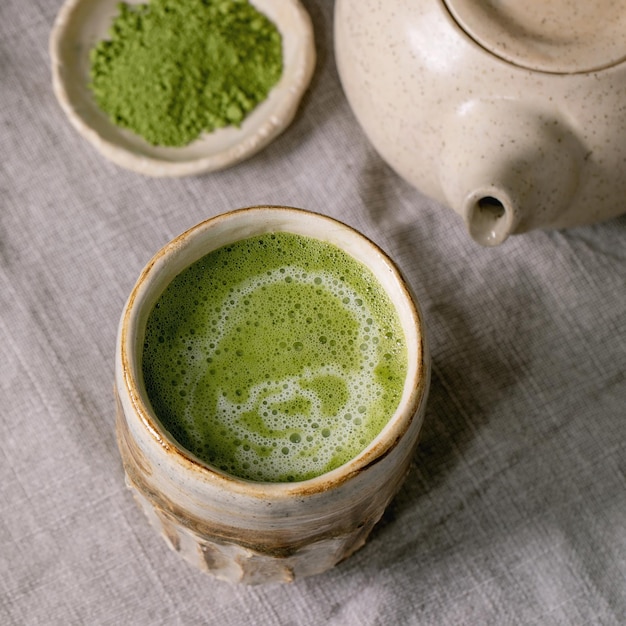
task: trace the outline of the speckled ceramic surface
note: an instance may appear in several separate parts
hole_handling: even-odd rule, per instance
[[[227,581],[248,583],[285,582],[325,571],[361,547],[405,477],[414,453],[423,418],[430,379],[430,363],[421,314],[397,268],[373,243],[338,221],[305,211],[275,207],[258,207],[232,212],[201,223],[168,244],[147,265],[130,296],[120,322],[116,354],[117,436],[128,484],[153,526],[162,533],[170,546],[192,564]],[[208,466],[176,444],[159,423],[150,406],[142,381],[140,357],[147,315],[165,286],[185,267],[213,249],[245,237],[280,230],[319,238],[340,246],[371,269],[396,305],[407,342],[409,366],[401,403],[383,431],[360,454],[337,469],[307,481],[288,483],[265,483],[240,480]]]
[[[360,124],[383,158],[403,177],[430,196],[450,206],[465,219],[470,235],[482,245],[498,245],[511,235],[537,228],[560,228],[600,221],[626,212],[626,180],[626,62],[626,2],[560,2],[553,3],[475,2],[471,0],[428,1],[424,0],[337,0],[335,10],[335,39],[337,63],[344,90]]]
[[[107,31],[116,12],[118,0],[67,0],[59,12],[50,37],[50,53],[54,93],[73,126],[108,159],[123,167],[146,175],[175,177],[199,174],[224,168],[252,156],[285,130],[293,119],[302,96],[309,84],[315,64],[315,50],[312,26],[309,16],[298,0],[251,0],[252,4],[275,23],[283,38],[283,75],[266,100],[259,104],[244,121],[240,128],[228,127],[203,136],[187,146],[178,148],[151,145],[138,135],[114,125],[98,107],[89,89],[89,52],[96,43],[107,36]],[[129,0],[129,4],[139,4],[141,0]]]
[[[553,73],[574,73],[598,71],[626,60],[626,2],[622,0],[549,0],[528,0],[521,2],[514,0],[444,0],[445,5],[459,25],[478,43],[501,58],[521,67]]]

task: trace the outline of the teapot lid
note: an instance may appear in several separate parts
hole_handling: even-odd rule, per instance
[[[616,64],[626,59],[626,0],[525,0],[443,0],[451,15],[463,30],[481,46],[502,59],[519,66],[534,70],[556,73],[578,73],[596,71]]]

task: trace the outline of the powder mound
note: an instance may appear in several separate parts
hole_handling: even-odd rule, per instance
[[[278,81],[282,72],[282,39],[274,24],[245,0],[151,0],[148,4],[132,5],[122,3],[110,30],[110,39],[101,41],[91,52],[91,90],[99,106],[115,124],[135,132],[154,145],[181,147],[188,144],[203,134],[230,125],[239,126],[247,115],[263,100]]]

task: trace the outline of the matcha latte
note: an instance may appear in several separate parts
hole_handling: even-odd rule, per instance
[[[303,235],[275,232],[244,239],[211,252],[178,274],[162,293],[148,317],[143,353],[143,374],[149,399],[162,425],[178,443],[206,463],[232,475],[254,481],[285,482],[305,480],[335,469],[360,453],[378,435],[400,404],[407,372],[407,348],[394,305],[369,269],[335,246]]]

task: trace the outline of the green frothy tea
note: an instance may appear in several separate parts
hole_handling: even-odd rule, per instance
[[[402,395],[407,368],[406,344],[395,308],[371,271],[336,247],[308,237],[277,232],[243,240],[210,253],[180,273],[162,294],[148,318],[143,356],[143,371],[149,399],[164,428],[185,448],[205,462],[228,473],[250,480],[280,482],[305,480],[334,469],[358,454],[373,440],[394,413]]]

